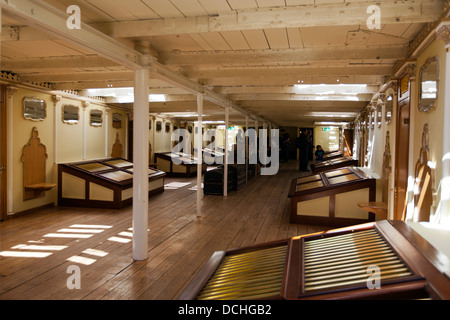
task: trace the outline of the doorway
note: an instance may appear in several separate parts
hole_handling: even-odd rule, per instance
[[[0,221],[6,219],[7,215],[7,172],[6,168],[7,164],[7,141],[6,134],[7,130],[6,113],[6,86],[0,84]]]

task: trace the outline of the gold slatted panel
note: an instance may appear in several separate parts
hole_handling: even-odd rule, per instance
[[[375,229],[363,231],[305,242],[304,253],[304,286],[305,292],[317,290],[329,289],[351,285],[365,285],[372,273],[368,272],[368,266],[378,266],[380,269],[380,280],[395,279],[413,275],[410,271]]]
[[[226,300],[231,299],[236,300],[241,299],[245,300],[260,299],[279,295],[281,290],[282,283],[287,251],[287,245],[264,249],[260,249],[255,251],[238,254],[225,257],[212,276],[208,281],[196,299],[203,300]]]

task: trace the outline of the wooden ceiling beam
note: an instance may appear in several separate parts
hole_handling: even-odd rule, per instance
[[[13,70],[16,72],[29,69],[42,69],[81,68],[116,68],[121,66],[121,65],[110,60],[94,55],[79,55],[75,56],[47,57],[8,60],[2,61],[1,70]]]
[[[333,49],[319,47],[315,48],[306,48],[271,50],[230,51],[216,51],[194,52],[181,53],[179,52],[171,52],[161,53],[161,62],[168,66],[194,66],[198,65],[207,66],[229,66],[244,63],[248,61],[257,62],[258,64],[283,63],[295,63],[323,61],[352,61],[393,59],[397,60],[405,58],[408,49],[404,46],[384,46],[380,47],[358,48],[331,48]]]
[[[297,78],[314,75],[314,77],[321,76],[341,76],[364,75],[376,75],[380,76],[391,75],[393,69],[393,65],[372,64],[361,64],[355,65],[350,64],[346,66],[311,67],[307,66],[303,67],[296,66],[286,67],[252,67],[204,69],[192,69],[186,70],[185,74],[190,78],[198,78],[215,79],[237,77],[240,79],[245,78],[256,78],[260,77],[264,79],[272,77],[297,77]]]
[[[424,23],[437,20],[442,9],[442,4],[436,1],[429,0],[411,1],[395,1],[389,0],[377,3],[361,2],[350,2],[343,6],[341,2],[333,4],[310,5],[273,8],[265,8],[238,10],[228,14],[221,14],[217,16],[203,16],[180,18],[111,22],[95,24],[97,29],[116,38],[125,38],[148,37],[167,35],[214,32],[299,27],[334,26],[357,25],[366,25],[371,14],[367,13],[369,5],[374,4],[379,5],[381,12],[381,24],[413,23]]]

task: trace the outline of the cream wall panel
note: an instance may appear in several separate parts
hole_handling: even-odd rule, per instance
[[[59,163],[78,161],[83,159],[83,124],[84,120],[83,115],[83,109],[81,101],[71,100],[73,99],[62,98],[60,102],[57,105],[57,117],[58,115],[57,124],[57,158]],[[63,123],[63,106],[67,104],[74,105],[79,108],[79,120],[77,124],[69,124]]]
[[[149,183],[149,191],[151,191],[159,188],[164,187],[164,179],[159,179],[151,181]]]
[[[91,182],[89,185],[89,198],[90,200],[109,201],[114,201],[114,191],[111,189],[102,186]]]
[[[165,120],[163,123],[163,129],[162,127],[163,135],[163,150],[164,152],[168,152],[172,150],[171,145],[171,141],[172,125],[171,121],[169,121]],[[166,125],[169,125],[170,127],[170,128],[169,132],[166,132]]]
[[[170,161],[161,158],[157,158],[157,166],[158,170],[160,170],[166,172],[170,172]]]
[[[367,212],[366,212],[357,206],[357,202],[369,201],[369,188],[365,188],[367,189],[362,189],[344,193],[336,194],[335,199],[335,218],[352,218],[367,219]]]
[[[321,197],[323,198],[319,198],[300,202],[297,203],[297,215],[327,217],[329,216],[329,205],[330,197]]]
[[[121,197],[122,201],[132,198],[133,194],[133,188],[129,188],[129,189],[122,190],[122,195]]]
[[[62,197],[64,198],[77,199],[85,199],[85,180],[75,176],[69,174],[63,171],[62,176]]]
[[[91,104],[86,109],[86,159],[96,159],[105,157],[105,149],[106,133],[105,129],[106,123],[106,111],[104,107],[99,105]],[[103,111],[103,121],[102,125],[98,127],[94,127],[90,125],[90,111],[95,109]]]
[[[173,167],[172,168],[174,173],[185,173],[187,172],[187,168],[186,166],[173,164]]]
[[[164,126],[163,119],[159,118],[156,118],[152,125],[154,125],[154,130],[153,128],[154,136],[154,141],[155,139],[154,148],[154,152],[163,152],[164,149],[163,140]],[[161,124],[161,130],[159,131],[156,130],[157,125],[156,125],[159,121]]]

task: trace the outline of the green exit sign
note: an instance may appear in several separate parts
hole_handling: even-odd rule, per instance
[[[330,127],[322,127],[322,131],[330,131]]]

